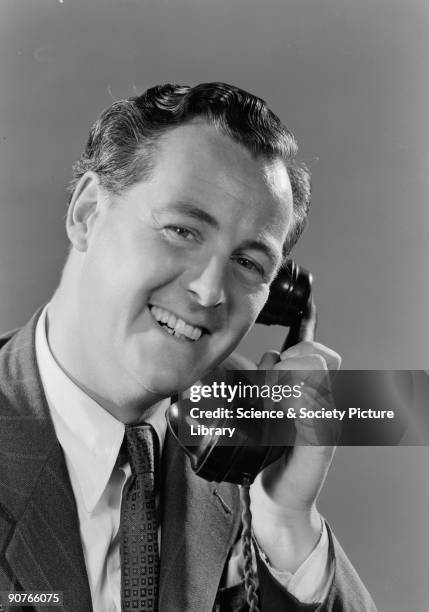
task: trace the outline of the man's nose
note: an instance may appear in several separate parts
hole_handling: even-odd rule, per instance
[[[213,257],[197,268],[189,272],[189,275],[186,282],[186,288],[196,302],[202,306],[207,307],[216,307],[226,302],[226,290],[225,286],[226,278],[226,267],[224,263],[217,258]]]

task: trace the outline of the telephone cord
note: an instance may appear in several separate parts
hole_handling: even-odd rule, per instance
[[[242,511],[242,532],[241,536],[244,561],[244,582],[246,593],[247,602],[249,606],[250,612],[260,612],[259,600],[253,566],[252,541],[251,543],[252,533],[251,525],[252,517],[250,507],[250,488],[251,480],[248,478],[243,480],[242,486],[240,488],[240,492]]]

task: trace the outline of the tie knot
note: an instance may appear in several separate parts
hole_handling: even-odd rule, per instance
[[[132,472],[137,475],[151,473],[155,473],[157,457],[158,443],[156,432],[150,424],[144,424],[140,425],[126,425],[125,430],[125,435]]]

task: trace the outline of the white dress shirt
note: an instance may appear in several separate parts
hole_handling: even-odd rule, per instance
[[[46,329],[47,321],[47,306],[38,320],[36,331],[36,354],[38,367],[57,437],[63,450],[77,507],[81,538],[94,612],[121,612],[120,536],[119,531],[122,490],[131,473],[129,463],[118,465],[117,459],[124,435],[125,426],[101,406],[70,379],[54,358],[48,345]],[[325,524],[321,536],[313,551],[295,573],[277,571],[268,565],[271,572],[295,597],[306,603],[322,601],[328,591],[332,578],[332,565],[329,558],[329,545]],[[159,438],[161,451],[166,433],[165,411],[170,402],[169,398],[162,401],[147,421],[153,426]],[[241,581],[243,562],[240,543],[235,548],[228,567],[228,587]]]

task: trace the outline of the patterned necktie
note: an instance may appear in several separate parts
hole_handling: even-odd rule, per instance
[[[158,466],[158,438],[151,425],[144,424],[137,426],[125,426],[125,436],[132,475],[128,484],[123,491],[121,510],[121,543],[120,547],[121,565],[121,601],[122,611],[156,612],[158,607],[158,587],[159,565],[157,521],[155,502],[155,471]]]

